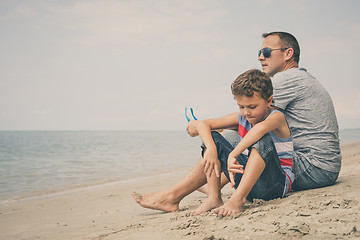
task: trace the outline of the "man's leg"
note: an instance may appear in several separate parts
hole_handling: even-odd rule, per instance
[[[313,165],[305,158],[295,152],[294,155],[294,165],[293,169],[294,169],[295,178],[292,189],[296,191],[323,187],[333,185],[338,177],[339,173],[331,172],[321,169]]]
[[[203,162],[199,161],[187,176],[186,176],[179,182],[170,188],[166,190],[159,192],[147,194],[139,194],[133,191],[132,195],[136,202],[143,207],[152,209],[161,210],[166,212],[170,212],[178,210],[180,201],[185,197],[206,183],[206,176],[204,170]]]
[[[238,129],[237,131],[237,129],[235,130],[231,129],[227,129],[225,130],[221,133],[224,138],[230,143],[230,145],[234,148],[238,145],[239,141]]]
[[[224,174],[225,173],[221,173],[221,178],[220,189],[222,189],[225,185],[229,183],[229,181]],[[198,191],[203,193],[207,195],[209,194],[208,184],[206,184],[197,189]]]

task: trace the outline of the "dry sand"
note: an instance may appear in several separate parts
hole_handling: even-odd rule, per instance
[[[210,212],[200,216],[191,216],[190,211],[198,206],[206,197],[201,193],[195,192],[183,200],[178,211],[171,213],[165,213],[154,210],[144,209],[135,203],[130,194],[134,190],[144,193],[160,190],[173,184],[184,176],[189,169],[184,169],[150,177],[135,181],[122,182],[86,188],[74,191],[18,201],[0,207],[0,239],[154,239],[291,239],[360,239],[360,143],[342,146],[343,164],[339,179],[335,185],[324,188],[291,193],[286,198],[269,201],[258,201],[246,204],[246,212],[230,217],[220,217]],[[224,201],[228,199],[232,191],[228,186],[223,189],[223,195]]]

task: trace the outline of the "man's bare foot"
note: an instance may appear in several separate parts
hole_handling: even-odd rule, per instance
[[[139,205],[145,208],[147,208],[164,211],[167,212],[171,212],[175,211],[179,209],[179,203],[177,202],[173,202],[169,200],[168,199],[165,194],[161,193],[140,194],[133,191],[132,196]]]
[[[222,206],[223,204],[223,202],[221,198],[219,199],[211,199],[207,198],[198,208],[193,211],[192,212],[193,215],[199,215],[206,212],[218,207]]]
[[[246,200],[236,201],[236,199],[234,198],[230,198],[224,205],[215,209],[213,211],[219,215],[225,216],[229,216],[235,214],[240,213],[244,211],[244,209],[243,207]]]

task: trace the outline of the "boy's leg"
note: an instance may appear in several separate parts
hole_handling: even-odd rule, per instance
[[[166,212],[170,212],[175,211],[179,208],[179,204],[182,199],[206,183],[206,176],[204,172],[204,167],[202,161],[199,161],[187,176],[186,176],[179,182],[170,188],[163,191],[147,194],[139,194],[133,191],[132,195],[136,202],[143,207],[152,209],[161,210]]]
[[[222,176],[218,177],[213,173],[210,178],[209,175],[206,175],[208,188],[208,197],[197,209],[192,212],[194,215],[198,215],[206,212],[223,205],[223,202],[221,196],[221,177]]]
[[[166,212],[170,212],[175,211],[179,208],[179,204],[182,199],[197,189],[202,186],[207,182],[203,164],[201,159],[191,171],[188,175],[179,182],[170,188],[163,191],[147,194],[140,194],[133,191],[132,195],[136,202],[143,207],[152,209],[161,210]],[[232,149],[232,146],[228,143],[230,148]]]
[[[225,140],[229,142],[232,147],[235,148],[239,142],[239,137],[237,129],[226,129],[222,131],[221,134],[225,139]],[[221,184],[220,188],[222,189],[229,181],[223,172],[221,175]],[[205,185],[199,188],[198,191],[199,191],[205,194],[208,194],[208,186],[206,183]]]
[[[256,149],[253,149],[250,155],[246,165],[246,169],[237,188],[229,200],[221,207],[215,210],[214,212],[224,216],[233,214],[243,212],[243,206],[246,201],[246,199],[250,192],[262,173],[266,166],[264,161]]]
[[[223,205],[223,202],[221,198],[221,188],[229,181],[222,172],[219,179],[214,173],[210,178],[207,174],[207,192],[208,196],[207,200],[200,205],[201,206],[192,212],[196,215],[203,213],[219,206]],[[217,147],[218,154],[218,158],[220,161],[221,165],[223,165],[222,162],[227,161],[228,156],[230,152],[234,149],[232,145],[221,135],[217,132],[213,130],[212,135],[213,139]],[[202,155],[203,157],[206,150],[206,146],[204,144],[201,146],[203,150]],[[225,182],[221,177],[226,178]]]
[[[280,160],[277,153],[276,149],[271,136],[268,132],[256,143],[252,147],[251,151],[256,149],[264,161],[266,166],[262,174],[247,197],[248,200],[251,201],[255,198],[259,199],[268,200],[277,198],[285,196],[285,183],[286,175],[281,166]]]
[[[284,192],[285,182],[285,174],[280,165],[280,161],[277,155],[277,153],[270,134],[266,134],[256,143],[252,146],[249,158],[248,160],[241,155],[238,157],[238,162],[244,166],[245,172],[243,176],[240,174],[236,174],[235,179],[235,187],[237,189],[233,199],[238,201],[231,201],[223,206],[224,208],[232,204],[232,210],[228,209],[231,212],[237,212],[241,211],[246,198],[251,201],[254,198],[258,198],[267,200],[282,196]],[[227,166],[227,162],[222,162],[222,169],[228,178]],[[218,152],[226,151],[226,149],[219,149],[223,145],[217,145],[218,149]],[[226,216],[229,212],[221,212]],[[237,209],[233,207],[237,205]]]

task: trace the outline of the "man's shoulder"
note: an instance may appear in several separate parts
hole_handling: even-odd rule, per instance
[[[285,78],[285,79],[289,78],[293,78],[304,77],[311,76],[307,71],[305,68],[290,68],[292,69],[287,69],[287,70],[276,73],[273,77],[273,79],[281,79]]]
[[[273,86],[276,88],[278,86],[290,86],[307,85],[308,82],[312,82],[315,78],[310,74],[309,74],[305,68],[293,68],[275,74],[272,79]]]

